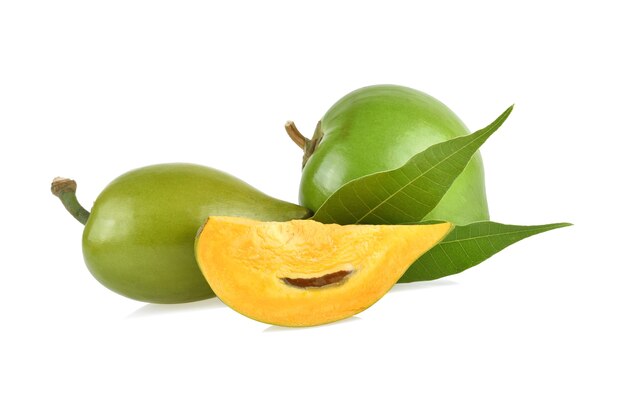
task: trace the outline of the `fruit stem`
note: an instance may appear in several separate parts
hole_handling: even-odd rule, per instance
[[[303,135],[301,133],[297,128],[292,120],[285,123],[285,129],[290,138],[302,149],[305,150],[307,143],[311,141]]]
[[[59,198],[68,212],[81,223],[84,225],[86,224],[90,214],[87,210],[83,208],[76,198],[76,193],[77,185],[75,181],[70,179],[59,177],[55,177],[51,186],[52,193]]]
[[[324,135],[321,124],[321,119],[317,124],[313,135],[311,139],[306,144],[304,151],[302,167],[304,168],[308,160],[313,154],[316,150],[318,146]]]

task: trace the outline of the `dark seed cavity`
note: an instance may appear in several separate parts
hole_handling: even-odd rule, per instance
[[[288,285],[303,289],[310,288],[319,288],[334,285],[339,285],[345,282],[354,270],[342,270],[318,277],[308,278],[293,278],[285,277],[280,279]]]

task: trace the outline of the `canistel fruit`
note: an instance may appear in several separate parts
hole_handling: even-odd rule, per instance
[[[262,322],[284,326],[312,326],[340,320],[361,312],[379,300],[396,282],[410,265],[424,253],[443,239],[453,226],[449,223],[422,225],[348,225],[324,224],[311,220],[295,220],[283,222],[263,222],[241,218],[214,216],[208,218],[196,239],[195,249],[197,262],[207,281],[221,300],[239,313]]]
[[[76,198],[76,182],[59,178],[52,183],[52,192],[59,197],[70,213],[85,225],[83,236],[83,254],[88,269],[103,285],[116,292],[137,300],[155,303],[177,303],[194,301],[215,296],[200,271],[194,257],[194,241],[198,228],[212,215],[246,216],[253,219],[282,221],[310,217],[310,212],[305,208],[269,197],[235,177],[211,168],[190,164],[160,164],[137,169],[120,176],[108,185],[97,198],[90,213],[79,204]]]
[[[311,140],[300,134],[292,121],[285,124],[289,136],[304,150],[303,169],[300,187],[300,203],[315,212],[332,193],[349,181],[377,172],[395,169],[407,162],[410,158],[434,144],[468,134],[468,130],[461,120],[445,105],[427,94],[405,87],[389,85],[378,85],[359,89],[345,96],[332,106],[319,122]],[[456,224],[465,224],[489,219],[489,215],[484,182],[484,173],[480,154],[476,153],[463,172],[455,181],[439,203],[424,219],[451,221]],[[419,199],[420,195],[411,195],[406,198]],[[395,219],[384,219],[391,224]]]

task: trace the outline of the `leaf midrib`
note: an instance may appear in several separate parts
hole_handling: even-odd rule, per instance
[[[535,228],[528,228],[515,231],[511,231],[507,232],[497,233],[481,236],[465,238],[451,240],[449,241],[444,240],[439,243],[439,245],[449,244],[472,240],[487,239],[492,237],[508,235],[521,234],[543,230],[550,230],[556,228],[569,226],[571,224],[565,223],[558,223],[553,225],[543,226]]]
[[[482,138],[486,135],[490,134],[491,129],[482,132],[472,140],[462,147],[455,152],[451,154],[444,159],[432,166],[428,169],[420,174],[419,176],[408,182],[403,186],[383,200],[378,204],[367,212],[356,221],[357,224],[361,222],[361,221],[400,192],[402,191],[413,183],[421,178],[429,172],[464,150],[466,148]]]

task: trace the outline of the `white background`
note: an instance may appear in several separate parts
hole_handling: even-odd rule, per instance
[[[0,2],[0,165],[3,187],[1,213],[0,415],[129,416],[331,415],[518,416],[622,416],[626,415],[625,308],[623,170],[625,134],[624,25],[618,1],[572,2],[317,2],[231,1],[218,5],[197,1],[22,1]],[[176,161],[196,162],[228,171],[275,197],[296,202],[301,152],[283,133],[283,121],[293,118],[307,134],[330,105],[355,88],[377,83],[395,83],[423,90],[448,104],[473,131],[486,125],[512,103],[517,105],[509,120],[483,147],[492,219],[505,223],[530,224],[569,221],[576,225],[530,238],[511,247],[469,271],[437,281],[399,286],[373,307],[354,318],[332,325],[296,330],[273,327],[244,318],[215,300],[176,306],[145,305],[111,293],[90,276],[82,261],[81,228],[49,192],[49,182],[56,174],[78,179],[80,199],[88,206],[109,181],[129,169],[153,163]]]

